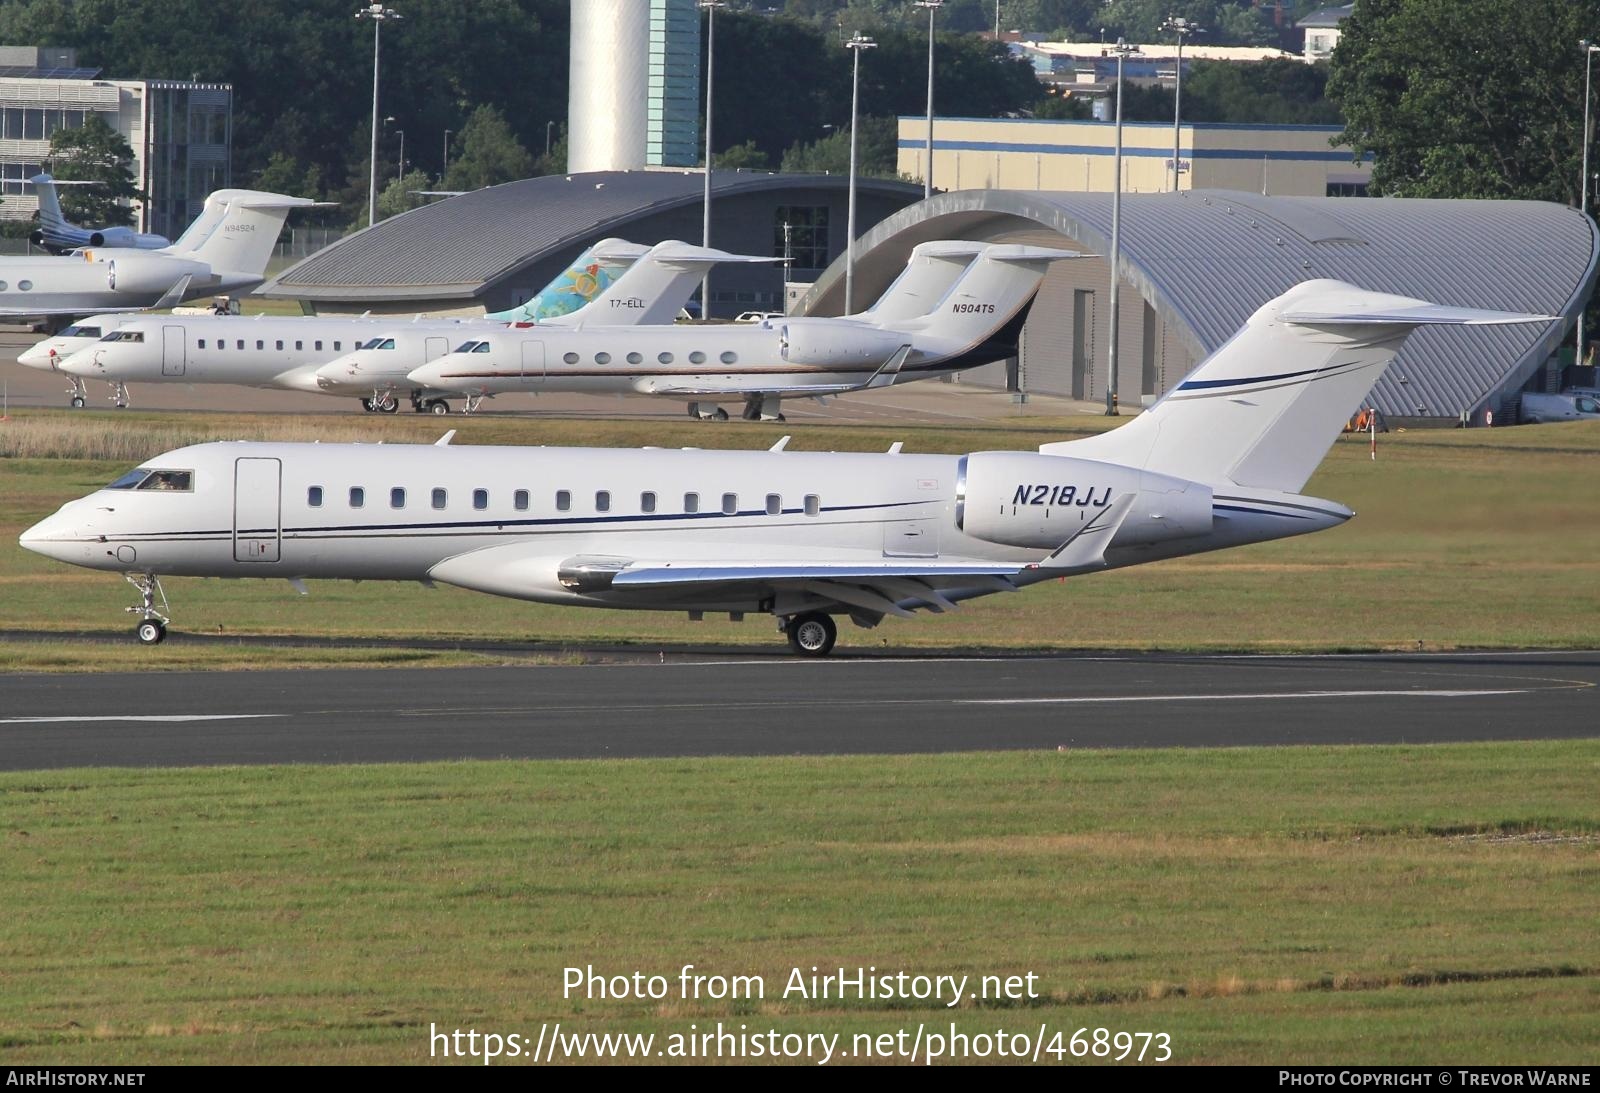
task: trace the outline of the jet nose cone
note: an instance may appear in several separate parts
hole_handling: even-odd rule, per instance
[[[81,561],[84,551],[82,537],[76,533],[75,529],[57,515],[46,518],[23,531],[19,537],[19,545],[25,549],[58,560],[70,562]]]

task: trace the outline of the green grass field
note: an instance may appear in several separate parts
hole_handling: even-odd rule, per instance
[[[0,775],[0,885],[14,911],[0,923],[0,1062],[424,1062],[429,1025],[535,1035],[540,1022],[562,1021],[568,1030],[682,1031],[722,1020],[793,1031],[886,1032],[909,1026],[1167,1031],[1177,1062],[1593,1062],[1599,982],[1600,741],[1419,747],[1024,753],[934,756],[447,764],[158,771],[75,771]],[[791,967],[1038,976],[1038,999],[997,1006],[782,999]],[[562,968],[592,966],[603,974],[662,973],[674,986],[662,1002],[563,998]],[[763,976],[762,1000],[685,1001],[676,994],[682,964],[707,974]]]
[[[890,621],[870,632],[844,628],[842,642],[880,647],[1122,648],[1295,650],[1598,646],[1600,622],[1591,590],[1600,585],[1600,518],[1591,481],[1600,451],[1600,427],[1582,424],[1488,431],[1415,431],[1383,437],[1375,463],[1358,437],[1337,444],[1307,491],[1351,505],[1358,519],[1326,533],[1032,588],[1020,594],[985,598],[952,615]],[[441,431],[437,423],[402,418],[348,423],[241,415],[134,415],[86,428],[65,414],[39,411],[0,425],[0,494],[0,584],[4,625],[57,631],[124,631],[131,591],[115,576],[78,570],[21,551],[14,538],[23,527],[158,450],[219,436],[430,441]],[[177,630],[203,634],[454,639],[579,644],[767,643],[774,640],[766,621],[691,623],[679,615],[552,608],[453,590],[391,584],[314,583],[304,599],[282,582],[175,579],[167,582]],[[518,421],[499,418],[461,422],[458,442],[765,447],[783,433],[782,426],[653,422]],[[896,439],[915,452],[1023,448],[1104,426],[1103,418],[972,428],[794,428],[793,450],[881,450]],[[92,646],[45,651],[30,643],[0,643],[0,666],[82,669],[105,659]],[[129,648],[116,662],[157,668],[186,666],[191,653],[170,645],[151,650]],[[379,663],[358,650],[277,653],[273,664]]]

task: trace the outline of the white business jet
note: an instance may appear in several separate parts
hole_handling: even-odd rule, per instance
[[[177,241],[164,249],[87,248],[64,256],[0,257],[0,315],[38,317],[88,314],[171,307],[191,297],[248,290],[263,282],[265,268],[290,209],[318,206],[312,200],[258,191],[229,189],[210,194],[201,213]]]
[[[839,318],[800,317],[749,324],[619,328],[581,325],[569,329],[496,331],[474,338],[410,374],[415,384],[467,394],[470,409],[478,397],[504,392],[557,390],[642,394],[691,399],[690,416],[727,418],[716,399],[743,398],[746,419],[783,420],[780,407],[783,396],[822,396],[930,377],[1014,356],[1028,308],[1051,261],[1083,256],[1067,251],[1010,244],[988,244],[925,315],[926,295],[915,306],[892,285],[878,311]],[[911,285],[946,276],[954,263],[944,256],[909,278]]]
[[[382,579],[445,583],[496,595],[562,605],[775,616],[798,653],[821,656],[833,647],[839,614],[862,626],[1044,581],[1336,527],[1353,515],[1345,506],[1298,493],[1411,331],[1424,324],[1551,322],[1550,317],[1457,309],[1319,279],[1301,284],[1260,308],[1239,332],[1145,413],[1106,435],[1044,445],[1039,452],[979,452],[961,456],[787,452],[782,440],[766,452],[473,447],[424,446],[221,442],[166,451],[23,532],[21,546],[67,563],[122,574],[140,591],[138,639],[161,641],[168,621],[159,576],[278,577],[304,592],[304,579]]]
[[[46,172],[31,178],[38,200],[39,227],[30,234],[30,242],[58,255],[76,249],[87,247],[105,247],[150,250],[171,247],[171,240],[158,234],[141,233],[124,226],[109,226],[97,228],[85,228],[74,225],[66,220],[59,203],[57,186],[91,186],[100,184],[92,182],[56,180]]]
[[[447,391],[411,384],[404,378],[414,365],[392,367],[387,374],[372,368],[337,385],[318,375],[323,366],[363,345],[380,345],[395,339],[393,318],[179,316],[146,316],[124,324],[96,342],[58,362],[57,367],[76,381],[99,380],[112,384],[115,405],[126,406],[128,383],[233,384],[358,397],[367,411],[394,413],[404,392],[417,412],[448,413]],[[519,330],[574,321],[596,309],[613,315],[612,303],[623,302],[621,322],[640,310],[650,313],[664,297],[675,312],[710,265],[744,258],[678,243],[645,247],[609,239],[591,249],[531,301],[510,310],[479,318],[413,319],[403,325],[420,354],[442,355],[471,331],[500,330],[513,323]],[[82,388],[72,392],[73,405],[81,405]],[[694,271],[685,283],[684,268]]]

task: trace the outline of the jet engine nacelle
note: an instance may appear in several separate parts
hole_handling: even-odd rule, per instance
[[[902,334],[854,323],[821,319],[810,319],[803,321],[791,321],[780,326],[780,350],[784,360],[794,364],[818,366],[855,365],[884,362],[909,340]]]
[[[131,227],[105,227],[93,232],[89,238],[89,245],[95,247],[105,247],[139,249],[157,249],[169,246],[171,241],[160,235],[135,232]]]
[[[85,251],[86,258],[104,265],[107,287],[116,292],[143,295],[164,293],[186,275],[192,275],[197,282],[204,282],[212,273],[206,264],[172,257],[123,252],[114,257],[101,257],[90,251]]]
[[[1069,457],[1028,453],[986,452],[968,455],[960,461],[957,482],[957,526],[968,535],[993,543],[1053,551],[1075,535],[1095,515],[1128,493],[1136,498],[1109,545],[1121,547],[1203,535],[1212,530],[1212,489],[1205,485],[1128,466]]]

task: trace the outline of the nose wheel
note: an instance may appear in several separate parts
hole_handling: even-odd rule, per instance
[[[139,574],[124,574],[125,579],[139,591],[142,604],[125,608],[125,612],[141,615],[141,620],[136,627],[135,636],[142,645],[155,645],[161,643],[166,637],[169,619],[165,613],[170,608],[158,577],[152,573]],[[159,599],[160,609],[155,605]]]
[[[75,409],[82,409],[86,404],[86,389],[80,376],[72,376],[72,386],[69,390],[69,405]]]
[[[822,657],[828,655],[834,647],[837,636],[837,627],[830,616],[817,612],[806,612],[790,618],[784,627],[791,648],[796,654],[812,657]]]

